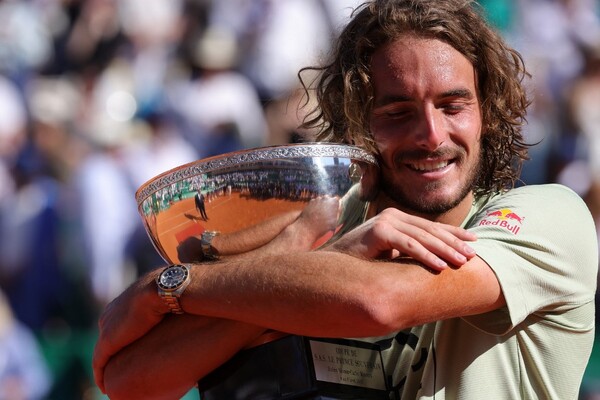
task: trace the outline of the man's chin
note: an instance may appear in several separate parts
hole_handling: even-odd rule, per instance
[[[440,201],[424,201],[419,199],[414,201],[408,202],[406,205],[407,209],[409,209],[418,214],[435,216],[443,214],[449,211],[455,207],[459,202],[451,202],[439,200]]]
[[[458,192],[453,192],[438,188],[434,191],[432,187],[423,191],[424,195],[420,195],[415,192],[411,193],[407,193],[395,190],[387,190],[387,188],[383,190],[388,198],[398,205],[399,208],[421,215],[429,215],[433,216],[443,214],[453,209],[466,197],[468,193]]]

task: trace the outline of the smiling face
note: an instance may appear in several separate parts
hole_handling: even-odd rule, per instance
[[[374,104],[370,119],[371,131],[381,155],[382,173],[382,191],[396,207],[434,218],[464,204],[470,204],[472,198],[471,189],[479,173],[481,156],[480,141],[482,122],[474,69],[471,63],[459,52],[449,45],[436,39],[419,38],[414,36],[404,36],[376,50],[371,61],[372,80],[374,91]]]

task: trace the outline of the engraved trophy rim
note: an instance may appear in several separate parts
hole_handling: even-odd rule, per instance
[[[235,151],[200,159],[175,167],[155,176],[144,183],[136,190],[135,197],[138,207],[149,197],[154,193],[180,180],[201,174],[250,162],[288,158],[323,157],[334,157],[347,158],[368,163],[378,167],[378,162],[372,154],[361,148],[354,145],[340,143],[308,142],[307,143],[289,144],[267,146]]]

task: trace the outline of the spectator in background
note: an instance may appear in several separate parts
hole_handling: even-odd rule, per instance
[[[585,57],[584,67],[581,74],[573,80],[572,84],[567,87],[565,91],[567,109],[566,118],[570,123],[573,133],[577,136],[581,148],[586,149],[583,155],[589,168],[580,178],[588,180],[587,189],[594,194],[590,197],[592,209],[596,211],[596,218],[600,223],[600,198],[596,198],[600,185],[600,35],[596,46],[584,48],[582,53]],[[585,191],[581,191],[584,196]]]
[[[301,100],[298,95],[297,71],[304,66],[314,64],[329,48],[329,38],[333,37],[334,29],[329,11],[333,9],[338,10],[344,5],[348,5],[349,1],[338,1],[335,7],[322,0],[288,0],[284,1],[270,0],[251,1],[247,0],[238,0],[231,2],[215,2],[212,14],[209,19],[217,26],[225,26],[233,32],[239,44],[239,55],[238,68],[253,84],[263,105],[268,130],[265,130],[265,140],[270,144],[282,144],[297,141],[305,141],[304,136],[309,133],[297,129],[303,114],[298,114],[298,105]]]
[[[596,222],[600,247],[600,34],[595,45],[583,48],[582,52],[585,61],[583,71],[565,91],[566,113],[565,117],[570,124],[580,148],[585,149],[579,158],[568,162],[559,173],[556,180],[577,190],[586,201]],[[600,305],[600,294],[597,301]]]
[[[507,34],[514,46],[521,52],[531,71],[533,79],[529,88],[534,97],[532,112],[528,117],[529,126],[525,130],[526,137],[531,143],[543,142],[532,151],[532,162],[524,165],[524,182],[555,181],[562,168],[571,161],[581,157],[581,151],[576,134],[568,124],[566,111],[565,88],[571,85],[583,70],[585,60],[581,48],[593,46],[600,38],[600,23],[597,0],[518,0],[514,7],[516,14],[513,19],[512,31]]]
[[[120,150],[117,146],[105,144],[103,150],[95,151],[86,158],[78,169],[74,178],[81,219],[81,230],[85,247],[85,258],[88,262],[90,284],[95,298],[99,304],[107,304],[135,275],[135,271],[126,254],[127,245],[135,229],[137,220],[136,210],[131,194],[133,189],[125,170]]]
[[[3,293],[0,292],[0,399],[7,400],[40,400],[45,399],[50,390],[52,381],[51,376],[36,339],[31,330],[17,319],[15,319]]]
[[[243,50],[240,66],[242,72],[252,80],[262,99],[269,101],[285,97],[290,89],[297,86],[297,73],[299,69],[314,62],[329,50],[329,39],[333,38],[333,32],[328,15],[320,0],[261,0],[247,2],[244,24],[238,35]]]
[[[267,144],[267,128],[263,108],[255,88],[250,80],[244,75],[235,70],[239,59],[239,51],[236,39],[228,28],[215,26],[206,28],[197,39],[193,48],[189,49],[190,53],[189,76],[185,76],[168,94],[174,110],[185,123],[186,135],[201,157],[205,157],[245,148],[259,147]]]
[[[3,110],[0,114],[0,204],[8,198],[14,191],[14,182],[9,173],[9,169],[13,164],[18,152],[23,146],[26,139],[27,116],[23,97],[15,84],[10,80],[0,75],[0,110]]]
[[[19,147],[13,147],[8,166],[14,185],[14,193],[1,204],[0,233],[0,270],[2,274],[2,285],[17,318],[37,333],[41,330],[50,319],[61,315],[68,293],[66,289],[67,284],[60,256],[62,215],[61,204],[63,197],[64,170],[59,153],[68,149],[63,145],[69,142],[63,105],[64,97],[52,98],[50,102],[48,97],[40,96],[30,81],[27,87],[29,95],[27,105],[31,119],[27,137],[19,142]],[[59,91],[53,91],[54,95],[66,93]]]
[[[2,24],[0,28],[0,71],[8,76],[21,86],[26,83],[31,74],[35,75],[37,72],[52,55],[52,51],[49,28],[45,23],[41,7],[33,2],[17,0],[8,0],[0,2],[0,20]]]

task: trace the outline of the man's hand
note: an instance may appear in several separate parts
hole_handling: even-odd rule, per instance
[[[388,208],[345,235],[326,249],[345,253],[362,258],[379,259],[391,259],[403,256],[409,256],[422,263],[433,270],[441,271],[451,265],[460,266],[473,257],[476,253],[465,241],[476,241],[476,236],[467,230],[454,226],[431,221],[405,213],[393,208]]]
[[[94,351],[93,360],[93,367],[96,384],[104,393],[104,369],[109,359],[115,354],[144,335],[162,320],[169,310],[157,294],[157,289],[154,282],[155,276],[161,271],[154,271],[138,280],[108,305],[99,320],[99,338]]]
[[[277,254],[292,251],[308,251],[314,248],[316,243],[324,237],[330,232],[333,233],[337,227],[340,210],[340,202],[338,197],[328,196],[320,196],[309,201],[295,221],[289,225],[275,238],[267,245],[259,250],[264,254]]]
[[[294,223],[299,234],[303,234],[307,235],[315,240],[326,233],[336,229],[340,213],[340,201],[338,197],[325,195],[317,197],[309,201],[309,202],[302,211],[298,218]]]

